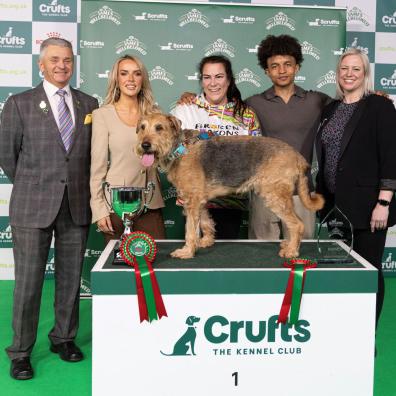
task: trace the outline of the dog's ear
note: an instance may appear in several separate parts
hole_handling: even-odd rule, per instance
[[[186,324],[189,325],[193,324],[192,321],[192,316],[189,316],[186,320]]]
[[[141,116],[138,120],[136,128],[136,133],[138,134],[142,126],[142,118]]]
[[[167,117],[170,124],[172,128],[175,132],[179,132],[182,123],[181,122],[177,117],[170,115],[167,116]]]

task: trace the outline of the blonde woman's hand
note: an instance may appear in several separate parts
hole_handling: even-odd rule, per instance
[[[110,234],[114,234],[114,230],[110,219],[110,216],[107,216],[97,221],[97,226],[100,231],[106,233]]]

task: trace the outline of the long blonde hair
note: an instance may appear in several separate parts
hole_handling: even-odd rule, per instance
[[[158,107],[155,103],[147,70],[142,61],[138,57],[126,54],[116,60],[109,75],[108,82],[107,92],[104,104],[115,104],[120,98],[120,89],[118,85],[118,71],[120,63],[125,60],[131,60],[137,64],[141,72],[143,77],[141,90],[138,94],[138,101],[140,113],[141,116],[154,112],[158,112],[160,111]]]

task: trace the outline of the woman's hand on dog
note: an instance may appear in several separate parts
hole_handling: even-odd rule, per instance
[[[107,216],[97,221],[97,226],[100,231],[106,233],[110,234],[114,234],[114,230],[110,219],[110,216]]]
[[[194,93],[188,92],[184,92],[179,99],[177,103],[179,105],[189,105],[193,104],[194,99],[196,98],[196,94]]]

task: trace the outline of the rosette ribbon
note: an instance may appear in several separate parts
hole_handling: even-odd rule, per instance
[[[306,259],[292,259],[283,263],[283,266],[287,268],[291,268],[285,293],[278,318],[278,323],[286,323],[288,318],[289,312],[290,310],[290,317],[289,324],[296,324],[298,320],[302,296],[305,282],[306,270],[317,267],[316,263]]]
[[[136,283],[140,322],[146,320],[150,322],[159,319],[163,316],[167,316],[167,314],[163,301],[159,286],[152,264],[155,258],[157,251],[156,243],[150,235],[144,232],[136,231],[124,236],[120,245],[120,252],[123,259],[126,263],[134,268]]]

